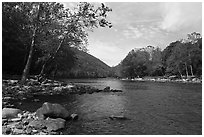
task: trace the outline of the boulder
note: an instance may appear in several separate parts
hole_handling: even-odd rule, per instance
[[[19,113],[23,113],[22,112],[20,109],[12,108],[3,108],[2,113],[2,118],[10,119],[15,118],[17,118]]]
[[[46,128],[46,121],[41,119],[42,120],[35,120],[31,121],[28,125],[28,127],[32,127],[36,129],[42,129]]]
[[[60,130],[58,129],[63,129],[65,126],[65,122],[66,122],[65,120],[61,118],[53,119],[48,117],[48,118],[44,120],[45,119],[34,120],[31,122],[30,122],[28,126],[36,129],[47,129],[48,132],[55,131]]]
[[[58,131],[56,130],[63,129],[65,127],[65,123],[66,121],[65,120],[60,118],[54,119],[49,118],[47,119],[46,120],[46,125],[47,129],[49,132],[54,131]]]
[[[42,107],[37,110],[36,113],[37,117],[41,119],[45,119],[47,117],[54,118],[58,118],[69,119],[70,117],[70,115],[68,111],[63,107],[59,104],[53,104],[46,102],[42,105]]]

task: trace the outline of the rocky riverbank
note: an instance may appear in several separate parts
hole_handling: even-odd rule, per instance
[[[64,128],[67,120],[77,120],[79,115],[75,114],[70,114],[64,107],[59,104],[53,104],[46,102],[40,108],[35,111],[37,112],[32,113],[15,108],[3,108],[2,113],[2,134],[20,135],[24,134],[31,135],[50,135],[61,134],[60,130]]]
[[[202,83],[202,79],[196,78],[192,78],[186,79],[188,78],[182,79],[172,77],[168,78],[158,78],[150,77],[146,77],[144,78],[136,78],[130,79],[126,78],[120,79],[123,80],[138,81],[142,81],[142,82],[146,81],[159,82],[169,82],[184,83]]]
[[[35,95],[62,95],[77,94],[81,95],[82,94],[89,94],[101,92],[122,92],[121,90],[111,89],[110,87],[106,87],[102,90],[89,86],[81,85],[77,85],[69,83],[69,84],[63,82],[48,80],[48,79],[44,81],[41,83],[34,79],[29,79],[25,85],[20,85],[18,80],[3,80],[2,83],[2,101],[3,107],[12,107],[12,104],[9,104],[10,100],[25,100],[34,96]],[[37,99],[33,101],[38,101]]]
[[[26,111],[15,108],[14,104],[12,104],[12,100],[15,100],[19,102],[23,102],[23,100],[29,99],[36,95],[49,95],[53,96],[56,95],[85,94],[89,94],[101,92],[122,92],[121,90],[117,90],[107,87],[102,90],[89,86],[77,85],[69,83],[69,84],[63,82],[48,80],[48,79],[42,82],[41,83],[34,79],[29,79],[25,85],[20,85],[19,80],[2,80],[2,109],[3,107],[2,114],[2,134],[19,135],[23,134],[34,135],[42,135],[61,134],[60,130],[61,131],[69,120],[78,120],[78,114],[70,114],[64,107],[59,104],[53,104],[46,102],[42,105],[42,107],[31,113],[31,112]],[[34,99],[33,101],[38,102],[38,99]]]

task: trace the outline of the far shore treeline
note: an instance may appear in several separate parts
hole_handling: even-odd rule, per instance
[[[79,3],[75,11],[69,9],[65,9],[63,5],[59,3],[43,2],[2,2],[2,70],[3,78],[9,76],[15,75],[19,76],[23,75],[22,81],[30,75],[37,75],[54,78],[92,78],[111,77],[134,78],[149,76],[170,76],[175,75],[179,77],[188,77],[190,76],[201,77],[202,73],[202,39],[201,34],[194,32],[187,34],[186,39],[172,41],[163,51],[158,46],[149,46],[139,49],[133,49],[116,67],[110,67],[98,59],[87,53],[86,45],[88,44],[88,35],[87,30],[93,30],[93,28],[102,27],[112,27],[111,23],[105,19],[111,9],[102,4],[98,8],[87,2]],[[138,47],[136,43],[134,47]]]
[[[202,73],[202,38],[200,34],[196,32],[192,32],[194,33],[187,34],[187,38],[185,39],[178,40],[174,42],[171,42],[163,51],[158,47],[148,46],[144,48],[138,49],[134,49],[128,53],[128,54],[119,65],[115,67],[115,71],[118,76],[122,77],[131,78],[135,78],[147,76],[176,76],[180,78],[197,77],[201,77]]]

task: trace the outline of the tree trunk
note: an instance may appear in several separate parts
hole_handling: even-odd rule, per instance
[[[188,70],[186,62],[185,63],[186,73],[187,79],[189,77]]]
[[[188,53],[189,60],[191,64],[192,64],[191,55],[192,54]],[[191,72],[191,76],[194,76],[193,71],[192,65],[191,65],[190,66]]]
[[[45,72],[45,68],[48,63],[53,60],[61,48],[65,38],[63,38],[59,45],[57,49],[53,55],[48,57],[48,58],[43,65],[40,73],[39,76],[42,77]]]
[[[21,84],[25,84],[27,78],[29,74],[31,64],[33,53],[34,48],[35,44],[35,40],[36,34],[38,28],[39,18],[39,14],[41,6],[41,4],[38,5],[38,10],[36,22],[34,24],[34,28],[32,38],[31,45],[27,61],[26,65],[23,72],[21,80]]]
[[[181,77],[182,79],[183,77],[183,76],[178,66],[178,71]]]
[[[192,65],[190,65],[191,71],[191,76],[194,76],[193,71]]]
[[[27,62],[22,75],[21,84],[24,84],[26,80],[29,73],[31,63],[32,59],[33,53],[35,42],[36,30],[37,32],[37,26],[34,30],[32,38],[31,45],[28,58],[27,61]]]

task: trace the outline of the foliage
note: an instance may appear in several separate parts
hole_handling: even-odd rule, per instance
[[[161,75],[162,71],[161,55],[161,51],[159,48],[155,48],[152,46],[147,46],[146,48],[136,49],[131,51],[125,58],[121,63],[122,70],[121,71],[123,77],[128,77],[132,78],[137,77],[142,77],[148,75]]]
[[[86,47],[88,39],[87,30],[93,30],[94,27],[105,27],[107,26],[111,28],[113,26],[106,19],[107,13],[112,10],[103,4],[97,8],[91,4],[86,2],[82,2],[77,5],[77,7],[72,10],[68,8],[64,8],[63,4],[52,2],[5,2],[2,4],[2,8],[3,42],[3,72],[5,73],[18,74],[22,73],[24,66],[29,63],[28,56],[32,57],[31,64],[31,69],[29,66],[27,71],[31,70],[31,74],[43,72],[39,69],[46,68],[44,73],[49,75],[56,71],[60,70],[64,70],[73,66],[76,59],[74,53],[70,49],[70,47],[74,47],[81,50],[86,51]],[[69,62],[65,65],[64,62]],[[34,45],[30,44],[34,42]],[[31,48],[33,45],[33,49]]]
[[[170,43],[162,52],[161,49],[150,46],[145,47],[147,48],[136,49],[131,51],[120,64],[116,67],[115,72],[116,70],[118,76],[133,78],[137,77],[150,76],[156,76],[173,75],[177,75],[181,77],[187,76],[198,76],[202,75],[202,39],[200,34],[195,32],[192,33],[187,35],[187,39],[184,39]],[[118,73],[119,69],[120,73]]]
[[[199,36],[200,36],[199,33],[194,33],[188,34],[188,39],[185,41],[178,41],[171,43],[169,47],[166,48],[163,52],[163,61],[165,62],[166,74],[170,75],[174,74],[175,75],[179,75],[182,77],[183,75],[187,75],[187,76],[189,75],[187,74],[200,76],[201,75],[202,65],[202,38],[200,37],[195,38],[194,35]],[[189,38],[193,38],[193,40],[191,39]]]
[[[106,77],[110,76],[111,68],[100,60],[89,54],[83,51],[77,50],[79,49],[71,48],[71,51],[74,52],[75,56],[77,59],[72,68],[59,71],[58,70],[57,76],[59,77],[80,78],[91,78]]]

